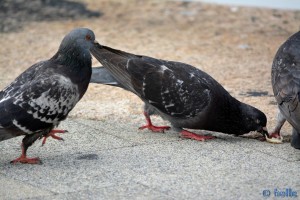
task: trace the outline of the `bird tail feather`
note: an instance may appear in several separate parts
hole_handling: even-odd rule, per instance
[[[100,45],[101,44],[96,44],[94,48],[91,49],[91,52],[96,59],[106,68],[108,69],[108,70],[118,83],[125,89],[133,92],[136,93],[136,92],[132,84],[130,75],[126,69],[128,63],[131,58],[136,58],[139,56],[125,52],[108,47]]]
[[[10,139],[19,135],[21,134],[15,134],[6,130],[2,128],[0,128],[0,141],[1,141],[5,140]]]
[[[113,77],[109,71],[109,70],[104,67],[93,67],[92,70],[92,74],[91,78],[90,83],[95,83],[107,85],[119,87],[123,88],[121,87],[123,86],[119,84],[117,80]]]

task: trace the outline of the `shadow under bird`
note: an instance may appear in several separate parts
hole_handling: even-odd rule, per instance
[[[12,161],[12,163],[26,163],[35,164],[40,163],[39,158],[28,158],[26,154],[28,147],[32,145],[36,140],[44,137],[43,144],[45,143],[47,137],[51,136],[55,139],[63,140],[54,134],[66,132],[63,130],[53,130],[53,128],[59,125],[60,121],[64,120],[77,103],[82,97],[86,91],[89,83],[92,71],[91,66],[91,55],[89,49],[94,45],[95,37],[94,33],[90,30],[85,28],[79,28],[73,30],[68,34],[63,39],[56,54],[49,60],[39,62],[33,65],[16,78],[13,82],[0,92],[0,141],[19,136],[26,135],[22,141],[22,153],[20,157]]]
[[[279,111],[277,124],[274,130],[271,135],[273,137],[281,137],[280,134],[281,127],[282,127],[286,120],[293,126],[291,144],[295,149],[300,149],[300,108],[299,104],[300,98],[300,32],[298,32],[293,35],[285,42],[281,45],[276,54],[273,61],[272,69],[271,74],[272,84],[274,95],[278,104]]]
[[[139,128],[142,129],[147,128],[154,132],[163,132],[171,127],[165,126],[154,126],[151,122],[150,116],[154,114],[160,115],[164,119],[169,121],[174,129],[180,133],[181,137],[203,141],[215,137],[204,135],[196,134],[183,128],[194,129],[200,129],[238,135],[244,134],[253,131],[258,131],[268,137],[268,133],[266,127],[267,120],[265,114],[259,110],[249,105],[243,103],[232,97],[219,83],[206,73],[190,65],[183,63],[152,58],[147,56],[136,55],[97,44],[91,50],[92,55],[105,67],[93,68],[91,82],[121,87],[137,95],[145,103],[144,114],[148,124]]]

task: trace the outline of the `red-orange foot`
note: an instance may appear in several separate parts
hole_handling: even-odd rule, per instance
[[[53,139],[60,140],[64,140],[64,139],[54,134],[59,133],[65,133],[69,131],[65,130],[52,130],[45,136],[44,137],[44,138],[42,142],[42,146],[45,144],[48,137],[52,137]]]
[[[168,126],[155,126],[151,124],[148,124],[138,128],[141,130],[142,130],[146,128],[152,131],[153,132],[159,132],[164,133],[165,130],[169,130],[171,128]]]
[[[40,164],[42,163],[40,159],[38,157],[34,158],[29,158],[25,156],[27,155],[21,155],[20,157],[16,159],[11,161],[10,163],[13,164],[19,163],[26,164]]]
[[[280,138],[280,134],[275,132],[270,134],[270,138]]]
[[[149,114],[145,111],[144,110],[144,115],[147,122],[147,125],[145,125],[138,128],[141,130],[142,130],[146,128],[152,131],[153,132],[159,132],[164,133],[165,130],[169,130],[171,128],[168,126],[156,126],[152,125],[152,124]]]
[[[208,136],[200,135],[190,132],[186,130],[183,130],[180,132],[181,136],[181,137],[189,139],[195,139],[193,140],[203,141],[211,139],[212,139],[216,138],[212,136]]]

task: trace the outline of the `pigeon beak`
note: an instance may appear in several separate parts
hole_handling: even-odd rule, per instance
[[[264,137],[268,137],[269,138],[270,137],[268,131],[266,127],[264,127],[259,131],[257,132],[260,132]]]

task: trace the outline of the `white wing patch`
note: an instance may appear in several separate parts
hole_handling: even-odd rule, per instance
[[[168,105],[165,105],[166,110],[168,107],[172,107],[176,105],[173,103],[172,103]]]
[[[9,97],[11,96],[7,95],[2,99],[0,100],[0,104],[1,103],[11,98]]]
[[[173,71],[171,70],[167,67],[165,65],[161,65],[160,68],[163,73],[165,70],[168,70]]]
[[[27,103],[32,109],[27,109],[27,113],[32,115],[33,118],[38,119],[43,122],[50,123],[58,123],[60,119],[56,118],[50,118],[50,115],[67,115],[68,113],[75,105],[79,100],[79,96],[78,87],[72,83],[70,79],[66,77],[58,75],[60,76],[56,76],[52,84],[56,88],[50,88],[46,91],[42,93],[39,97],[35,98],[31,98]],[[23,107],[26,102],[23,98],[23,92],[17,96],[15,101],[13,103],[22,107]],[[60,94],[53,94],[56,92],[52,90],[56,90],[60,92]],[[31,95],[34,96],[34,94]]]
[[[3,91],[5,94],[1,100],[0,99],[0,103],[1,103],[9,99],[10,99],[13,94],[10,93],[13,91],[14,87],[11,86],[16,83],[16,80],[14,81],[9,85],[7,87],[3,89]],[[22,86],[19,87],[22,88]]]
[[[26,128],[26,127],[19,124],[17,120],[16,122],[15,118],[12,122],[15,126],[24,132],[29,134],[32,133],[33,133],[33,132]]]
[[[182,85],[183,81],[178,79],[176,83],[177,84]]]

